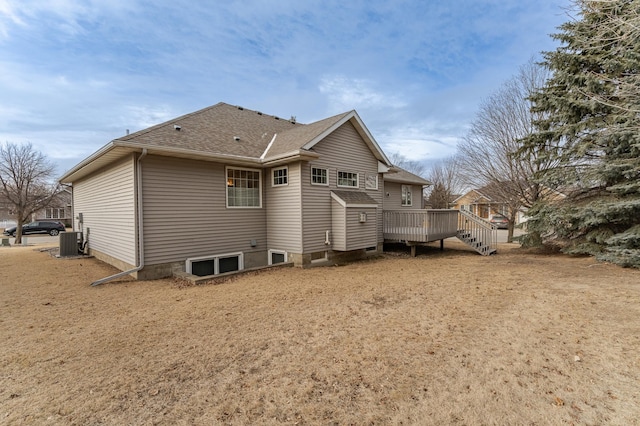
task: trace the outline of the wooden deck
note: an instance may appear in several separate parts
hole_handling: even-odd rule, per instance
[[[457,210],[443,209],[429,209],[425,210],[385,210],[383,214],[383,234],[385,240],[396,241],[401,241],[409,243],[423,243],[435,241],[457,236],[458,228],[458,217],[459,213]]]

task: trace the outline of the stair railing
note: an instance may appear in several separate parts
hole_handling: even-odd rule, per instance
[[[496,252],[497,248],[497,227],[480,217],[470,212],[464,210],[460,210],[458,218],[458,237],[474,248],[481,254],[486,255]]]

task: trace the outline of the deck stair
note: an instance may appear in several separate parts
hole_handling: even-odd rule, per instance
[[[488,256],[497,252],[497,228],[482,218],[468,211],[460,211],[458,225],[457,238],[469,246],[482,255]]]

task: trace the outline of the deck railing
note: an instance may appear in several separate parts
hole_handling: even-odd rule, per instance
[[[481,254],[486,255],[496,252],[497,248],[497,228],[493,225],[482,218],[470,212],[461,210],[459,217],[458,229],[459,229],[458,237],[466,243],[473,247]]]
[[[431,209],[427,210],[385,210],[383,214],[383,231],[385,239],[390,240],[413,242],[430,242],[456,236],[458,228],[458,211],[447,209]]]

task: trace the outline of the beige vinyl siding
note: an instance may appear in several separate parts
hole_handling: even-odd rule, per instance
[[[288,185],[272,186],[273,176],[272,169],[266,169],[265,190],[266,197],[262,204],[266,206],[267,227],[267,244],[269,249],[284,250],[295,253],[302,253],[302,238],[301,234],[302,226],[301,199],[301,163],[288,164]]]
[[[147,156],[142,163],[143,179],[145,262],[149,265],[181,261],[189,258],[236,252],[266,251],[266,214],[264,208],[226,208],[226,182],[225,165],[216,163],[156,156]],[[257,247],[251,247],[251,240],[256,240]],[[264,174],[262,189],[264,195]]]
[[[347,250],[353,250],[371,247],[375,247],[377,243],[377,225],[374,219],[377,213],[375,208],[363,208],[351,207],[346,209],[346,218]],[[367,217],[367,221],[362,224],[359,220],[360,213],[366,213]]]
[[[381,205],[382,201],[382,178],[379,174],[377,190],[365,190],[365,173],[377,173],[378,167],[378,161],[374,156],[351,123],[347,122],[314,146],[311,150],[321,155],[320,159],[309,162],[305,162],[302,167],[303,227],[303,241],[305,253],[326,250],[325,241],[325,232],[332,229],[331,216],[331,198],[330,191],[337,188],[337,171],[355,172],[359,173],[359,188],[353,189],[363,191]],[[311,185],[311,167],[328,169],[328,186]],[[382,243],[382,209],[378,209],[378,241]],[[349,188],[339,188],[344,191]]]
[[[402,184],[400,183],[384,181],[384,188],[385,193],[383,205],[385,210],[416,209],[422,209],[422,186],[415,184],[409,184],[412,188],[412,206],[402,206]],[[386,193],[390,193],[387,198]]]
[[[347,242],[346,209],[335,200],[331,199],[331,216],[332,220],[331,229],[331,234],[332,242],[331,249],[339,251],[347,251]]]
[[[75,229],[84,232],[86,237],[88,231],[89,248],[103,253],[131,265],[137,265],[136,223],[135,166],[135,160],[132,154],[127,157],[84,179],[73,183],[73,193],[74,215],[82,214],[83,218],[82,225],[75,219]]]
[[[377,242],[377,228],[376,219],[377,213],[376,208],[364,207],[345,207],[335,200],[331,199],[332,221],[332,249],[338,251],[348,251],[367,248],[376,246]],[[360,222],[360,214],[364,212],[367,216],[366,222]]]

